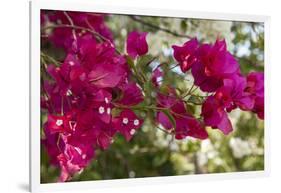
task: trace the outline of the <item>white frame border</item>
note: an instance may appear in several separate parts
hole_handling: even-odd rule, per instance
[[[269,58],[269,33],[270,17],[266,16],[218,13],[198,12],[183,10],[170,10],[134,7],[125,7],[100,4],[85,0],[76,0],[72,1],[66,0],[33,0],[30,4],[30,82],[30,132],[29,146],[30,150],[30,172],[29,179],[31,192],[37,192],[61,190],[86,189],[120,187],[128,187],[146,185],[150,185],[170,183],[182,183],[217,180],[234,179],[240,179],[269,176],[270,172],[270,145],[269,141],[270,127],[270,103],[269,99],[270,87],[270,74],[271,68]],[[74,182],[60,183],[40,184],[40,130],[36,129],[32,130],[32,128],[40,128],[40,64],[40,37],[40,10],[42,9],[99,12],[121,14],[136,15],[163,16],[202,19],[222,20],[252,22],[263,22],[265,27],[265,52],[264,63],[266,67],[265,72],[265,135],[264,139],[265,147],[265,167],[263,171],[236,172],[234,173],[209,174],[191,175],[164,177],[153,177],[130,179]]]

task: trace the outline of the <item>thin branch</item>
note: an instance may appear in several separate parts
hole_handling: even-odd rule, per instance
[[[45,54],[45,53],[41,51],[41,54],[40,52],[42,59],[43,57],[44,61],[45,61],[44,57],[45,58],[49,61],[56,65],[57,66],[58,66],[62,63],[58,61],[52,57],[47,54]]]
[[[162,31],[177,37],[192,39],[192,37],[188,35],[183,34],[179,34],[175,32],[168,29],[164,28],[161,27],[150,23],[143,20],[138,17],[134,16],[129,16],[131,19],[142,24],[155,29]]]
[[[191,87],[187,92],[188,93],[183,94],[181,98],[183,99],[188,96],[188,95],[192,93],[192,89],[194,88],[195,84],[193,83]]]
[[[63,12],[66,17],[68,20],[71,26],[75,26],[74,25],[73,21],[66,11]],[[76,33],[74,27],[72,30],[73,37],[76,42],[77,40],[77,38]]]
[[[160,127],[155,123],[153,125],[158,129],[165,133],[169,135],[174,134],[172,132],[167,130],[163,129]]]
[[[174,66],[169,68],[168,70],[173,70],[175,68],[179,66],[179,64],[177,64]]]

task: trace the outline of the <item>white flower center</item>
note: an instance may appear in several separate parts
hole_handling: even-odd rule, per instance
[[[69,63],[72,67],[74,64],[74,62],[73,61],[69,61]]]
[[[70,89],[68,89],[66,93],[67,96],[71,96],[72,94],[72,93]]]
[[[132,129],[130,132],[131,135],[134,135],[136,131],[135,129]]]
[[[107,110],[107,114],[110,115],[111,111],[111,110],[108,106]]]
[[[106,111],[105,110],[103,106],[100,106],[99,109],[99,113],[102,114]]]
[[[106,96],[105,99],[104,99],[106,104],[110,103],[109,102],[108,98]]]
[[[57,126],[61,126],[63,124],[63,120],[59,119],[56,121],[56,124]]]
[[[122,120],[123,124],[128,124],[128,118],[123,118],[123,122]]]
[[[134,125],[137,126],[139,125],[139,120],[137,119],[134,120]]]

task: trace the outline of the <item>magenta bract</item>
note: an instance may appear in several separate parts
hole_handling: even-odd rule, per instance
[[[126,46],[127,46],[127,52],[133,59],[139,56],[145,55],[148,51],[148,45],[146,41],[147,32],[142,32],[132,31],[134,32],[130,32],[128,35]]]
[[[206,44],[201,45],[198,50],[198,62],[195,66],[193,64],[192,73],[194,77],[195,85],[199,86],[202,91],[209,92],[213,92],[221,86],[224,78],[230,77],[234,74],[239,73],[239,66],[237,62],[233,56],[227,51],[226,46],[226,42],[223,40],[217,40],[214,45]]]
[[[220,101],[215,98],[216,97],[211,96],[207,98],[202,107],[202,117],[203,115],[205,125],[213,128],[217,128],[222,131],[225,135],[229,134],[233,129],[230,121],[225,110],[225,108],[223,104],[220,104]]]
[[[185,138],[189,136],[200,139],[205,139],[209,136],[208,135],[202,123],[201,123],[190,114],[186,109],[183,101],[179,99],[177,99],[174,95],[172,91],[169,95],[158,94],[158,103],[159,107],[163,107],[168,108],[175,121],[175,129],[169,117],[163,112],[158,112],[157,116],[157,120],[165,129],[169,130],[174,129],[176,139],[181,139]]]
[[[197,50],[199,46],[199,44],[196,38],[194,38],[184,43],[183,46],[179,46],[173,45],[172,47],[174,51],[174,58],[178,61],[181,68],[182,72],[186,72],[187,71],[191,68],[193,64],[197,62]]]

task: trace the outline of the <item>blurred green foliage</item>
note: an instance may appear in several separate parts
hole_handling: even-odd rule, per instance
[[[260,170],[264,170],[264,123],[251,113],[236,110],[230,114],[235,129],[230,135],[225,136],[218,130],[207,128],[210,138],[202,141],[189,138],[179,141],[175,140],[172,136],[156,128],[149,119],[149,113],[144,125],[130,142],[126,142],[121,135],[117,135],[111,147],[105,151],[97,150],[96,157],[92,162],[82,173],[74,176],[73,181],[115,179],[193,174]],[[226,38],[230,51],[235,55],[239,62],[243,73],[247,73],[251,71],[264,71],[264,28],[262,23],[249,23],[191,19],[148,17],[136,17],[145,23],[137,22],[132,16],[111,15],[107,16],[107,25],[112,29],[116,45],[119,50],[125,50],[125,43],[128,32],[135,30],[149,32],[148,40],[150,55],[138,60],[138,67],[148,78],[153,68],[160,63],[167,63],[162,67],[166,77],[162,82],[161,90],[165,92],[165,84],[173,85],[178,88],[180,93],[191,87],[193,80],[189,73],[184,77],[178,69],[168,70],[176,64],[172,56],[171,45],[184,43],[187,39],[173,35],[174,32],[182,35],[195,36],[202,42],[213,42],[217,37]],[[42,146],[41,151],[41,183],[55,182],[59,173],[58,169],[49,165],[46,153]],[[64,54],[53,50],[51,44],[41,48],[56,58],[62,58]],[[153,100],[153,86],[149,83],[145,84],[146,91],[150,96],[145,100]],[[188,109],[199,116],[201,108],[187,104]],[[171,32],[165,32],[160,29],[167,29]],[[199,88],[196,94],[201,94]],[[44,112],[42,112],[42,119],[44,119]],[[153,60],[152,65],[148,64]]]

